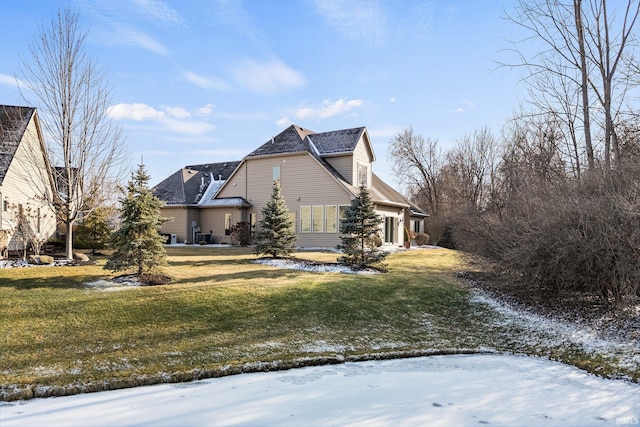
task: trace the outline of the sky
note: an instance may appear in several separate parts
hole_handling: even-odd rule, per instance
[[[45,399],[3,403],[0,413],[0,423],[4,426],[184,426],[261,426],[470,426],[474,425],[544,427],[638,425],[640,415],[640,385],[624,381],[599,378],[573,367],[538,358],[501,355],[457,355],[349,363],[273,372],[251,373],[180,384],[169,384]]]
[[[502,17],[513,8],[514,0],[268,0],[62,0],[3,0],[0,4],[0,46],[4,56],[0,64],[0,104],[38,106],[33,97],[22,98],[15,82],[24,61],[30,61],[29,46],[35,43],[39,25],[50,23],[59,9],[67,6],[79,12],[82,25],[89,33],[85,51],[104,68],[113,91],[110,116],[122,124],[133,167],[143,159],[154,185],[185,165],[239,160],[293,123],[316,132],[320,132],[366,126],[377,158],[372,170],[401,192],[388,160],[388,142],[401,130],[412,126],[415,133],[437,140],[445,150],[467,134],[487,125],[497,133],[515,109],[524,90],[517,71],[498,66],[517,28]]]

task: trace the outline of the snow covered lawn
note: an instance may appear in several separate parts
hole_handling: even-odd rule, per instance
[[[285,426],[365,425],[370,426],[462,426],[481,425],[504,426],[587,426],[636,425],[640,423],[640,385],[622,381],[602,379],[570,366],[537,358],[499,355],[466,355],[462,356],[438,356],[382,361],[361,362],[274,372],[246,374],[188,383],[151,386],[89,394],[0,404],[0,426],[131,426],[135,425],[176,426],[212,425],[219,426]]]

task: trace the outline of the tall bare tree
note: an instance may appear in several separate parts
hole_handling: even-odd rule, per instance
[[[414,196],[425,201],[424,206],[428,211],[430,215],[437,216],[442,208],[443,185],[441,172],[444,160],[441,150],[437,147],[437,141],[430,139],[425,140],[421,135],[414,134],[413,128],[409,127],[401,131],[391,140],[388,153],[391,161],[393,171],[403,184],[409,187]]]
[[[578,128],[582,128],[582,142],[587,159],[588,170],[592,171],[596,164],[596,149],[593,137],[598,134],[602,139],[605,170],[610,170],[612,153],[617,162],[620,156],[615,120],[619,116],[627,94],[634,82],[627,69],[634,61],[629,61],[633,56],[636,45],[634,30],[640,11],[640,1],[632,0],[616,3],[619,7],[612,12],[607,7],[607,0],[520,0],[515,12],[506,17],[528,32],[526,40],[514,42],[512,51],[516,53],[518,59],[510,66],[522,66],[528,69],[529,74],[525,79],[531,84],[534,104],[546,113],[564,113],[575,143]],[[577,99],[581,110],[581,126],[574,120],[576,116],[571,107]],[[534,43],[534,53],[529,55],[525,49],[525,44]],[[579,159],[573,163],[579,165]]]
[[[120,126],[109,119],[107,112],[111,102],[111,90],[104,72],[86,53],[86,41],[88,33],[80,24],[78,14],[68,9],[58,12],[49,25],[41,24],[34,44],[30,44],[30,56],[22,59],[21,79],[27,82],[26,100],[33,95],[37,100],[36,104],[41,114],[53,189],[52,195],[48,201],[53,207],[59,220],[66,226],[66,257],[73,258],[73,227],[77,220],[88,215],[111,193],[113,184],[121,180],[125,171],[126,152]]]

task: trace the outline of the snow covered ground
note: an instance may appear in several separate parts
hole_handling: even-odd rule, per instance
[[[640,424],[640,385],[622,381],[602,379],[570,366],[537,358],[502,355],[459,355],[350,363],[285,371],[247,374],[180,384],[168,384],[89,394],[0,404],[0,426],[21,426],[321,426],[365,425],[370,426],[466,426],[481,425],[504,426],[599,426]]]

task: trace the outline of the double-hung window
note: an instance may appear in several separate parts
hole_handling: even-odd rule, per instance
[[[337,233],[337,205],[326,205],[325,208],[325,231],[328,233]]]
[[[313,205],[312,208],[312,225],[314,233],[322,233],[324,230],[324,205]]]
[[[311,207],[309,206],[301,206],[300,209],[301,231],[303,233],[309,233],[312,231],[311,224]]]

